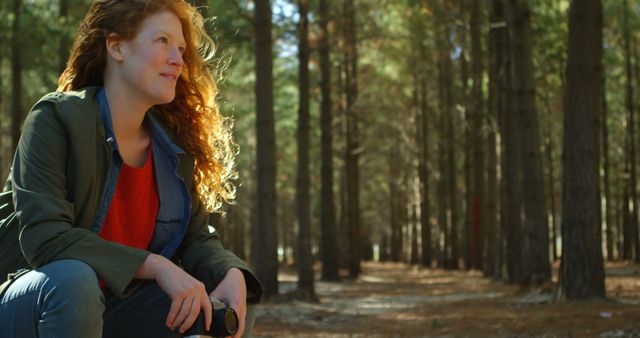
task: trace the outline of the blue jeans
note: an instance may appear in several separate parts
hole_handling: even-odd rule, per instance
[[[153,280],[145,282],[129,297],[121,299],[101,290],[94,269],[79,260],[60,260],[41,267],[22,276],[9,287],[0,301],[0,337],[32,338],[88,337],[86,338],[159,337],[182,337],[179,332],[171,330],[164,325],[171,303],[170,299]],[[245,332],[246,337],[250,332]]]

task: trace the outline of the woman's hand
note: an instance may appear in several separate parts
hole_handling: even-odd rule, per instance
[[[246,284],[243,273],[237,268],[230,268],[227,272],[223,280],[218,285],[211,295],[219,299],[236,311],[239,321],[238,332],[232,337],[237,338],[241,337],[244,332],[245,327],[246,307]]]
[[[154,254],[150,254],[136,273],[135,278],[149,279],[153,279],[157,282],[161,289],[167,293],[172,301],[169,313],[166,321],[166,325],[173,330],[179,327],[179,331],[183,333],[190,328],[197,318],[201,310],[204,310],[206,330],[210,330],[212,318],[212,306],[203,283],[188,274],[169,260],[162,256]]]

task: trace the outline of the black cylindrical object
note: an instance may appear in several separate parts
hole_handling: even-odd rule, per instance
[[[227,306],[227,305],[216,299],[212,298],[213,316],[213,321],[211,326],[211,330],[207,331],[205,327],[205,318],[203,310],[201,312],[191,328],[184,333],[184,337],[199,336],[221,337],[225,337],[233,335],[237,332],[239,324],[238,317],[235,311]]]

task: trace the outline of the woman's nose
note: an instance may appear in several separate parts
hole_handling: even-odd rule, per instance
[[[179,67],[181,67],[184,65],[184,61],[182,57],[182,54],[177,46],[175,46],[170,50],[169,60],[168,60],[171,65],[175,65]]]

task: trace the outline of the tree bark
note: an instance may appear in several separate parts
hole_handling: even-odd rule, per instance
[[[535,93],[533,77],[532,35],[531,24],[531,11],[526,0],[510,0],[510,17],[512,37],[512,63],[516,104],[515,106],[521,130],[519,134],[521,151],[524,159],[521,163],[522,177],[522,188],[527,190],[523,196],[525,248],[526,255],[524,255],[525,278],[523,282],[530,285],[539,285],[551,279],[551,270],[549,256],[548,222],[545,201],[538,118],[535,103]]]
[[[448,98],[449,98],[447,86],[451,84],[451,71],[450,48],[448,40],[448,31],[445,20],[442,16],[444,10],[440,8],[441,4],[437,2],[436,26],[438,59],[437,63],[438,69],[438,107],[439,111],[438,124],[439,137],[438,148],[438,169],[439,173],[437,190],[438,197],[438,216],[439,232],[436,244],[439,249],[438,258],[438,267],[445,267],[450,261],[451,240],[448,214],[450,198],[449,199],[448,175],[453,174],[448,171],[447,161],[448,131],[447,125],[448,117],[451,113]]]
[[[607,123],[608,116],[606,98],[605,73],[603,70],[601,83],[602,92],[602,97],[601,101],[602,109],[601,138],[602,136],[601,146],[603,157],[603,162],[602,166],[603,170],[603,183],[605,204],[604,209],[606,233],[606,238],[607,260],[611,261],[615,259],[614,254],[614,246],[617,241],[614,240],[614,218],[613,211],[615,210],[614,203],[611,193],[610,175],[609,142]]]
[[[339,268],[349,269],[350,241],[349,234],[351,230],[349,228],[349,216],[348,193],[347,172],[346,157],[340,171],[340,205],[339,248],[340,252],[339,259]],[[340,104],[342,115],[341,126],[342,135],[346,141],[348,131],[347,114],[347,73],[346,66],[343,62],[339,67],[338,71],[341,97],[341,104]],[[341,153],[346,154],[347,145],[345,141]],[[343,49],[343,58],[345,53]],[[344,27],[344,19],[342,23]],[[342,35],[344,39],[344,31]]]
[[[457,188],[456,179],[457,181],[456,168],[456,131],[453,110],[452,80],[446,84],[446,98],[449,114],[447,114],[447,165],[449,192],[450,233],[451,255],[450,260],[447,265],[450,268],[455,269],[459,268],[458,226],[458,206]],[[449,61],[448,71],[451,72],[450,62]],[[451,75],[447,78],[451,80]]]
[[[349,256],[350,261],[349,266],[349,274],[351,278],[356,278],[359,274],[361,270],[360,264],[362,251],[362,242],[360,224],[359,172],[359,160],[358,109],[356,106],[358,94],[357,73],[358,60],[355,9],[353,0],[345,0],[344,5],[345,25],[344,29],[346,46],[345,53],[347,113],[347,144],[345,158],[346,156],[347,176],[347,204],[348,208],[347,212],[348,220],[350,249]]]
[[[427,101],[426,79],[424,76],[421,80],[422,84],[419,91],[419,96],[421,116],[421,136],[420,147],[421,151],[420,172],[420,177],[422,190],[420,195],[421,199],[420,204],[421,216],[421,264],[426,267],[431,267],[432,253],[431,223],[430,196],[429,169],[429,121]],[[420,48],[422,49],[424,53],[424,48]]]
[[[418,264],[419,260],[418,251],[418,245],[417,222],[418,224],[417,215],[417,206],[412,204],[411,209],[412,216],[411,219],[411,249],[410,264],[414,265]]]
[[[448,19],[445,13],[449,10],[447,2],[443,2],[438,9],[441,17],[438,21],[439,28],[438,32],[439,68],[439,79],[440,87],[439,98],[441,138],[440,149],[440,173],[442,194],[439,194],[442,204],[439,217],[444,234],[443,265],[447,268],[458,268],[459,253],[458,248],[458,228],[457,197],[455,157],[455,130],[453,118],[453,69],[450,53],[452,47],[448,37],[450,33]]]
[[[485,167],[483,146],[484,142],[484,130],[483,121],[484,117],[482,87],[482,76],[483,68],[480,35],[480,2],[472,0],[471,5],[470,25],[471,37],[472,77],[473,83],[471,96],[473,104],[472,109],[472,118],[471,137],[473,141],[473,192],[472,196],[473,214],[473,219],[472,226],[474,242],[474,248],[472,264],[475,269],[483,269],[484,247],[483,243],[487,236],[483,221],[486,212],[484,199],[486,182],[484,176]]]
[[[504,65],[505,43],[504,38],[505,30],[503,9],[501,0],[492,0],[490,10],[489,53],[489,91],[488,110],[490,125],[488,136],[488,174],[487,195],[488,199],[487,218],[487,255],[485,267],[485,276],[498,277],[501,266],[499,256],[502,245],[501,228],[498,232],[498,196],[502,196],[502,188],[499,193],[497,172],[498,160],[496,134],[501,125],[500,119],[504,112],[504,99],[505,93],[499,88]]]
[[[499,29],[504,42],[504,53],[496,52],[504,56],[504,61],[499,84],[500,91],[509,95],[503,95],[504,110],[500,111],[501,133],[504,144],[502,151],[501,164],[503,174],[501,206],[501,227],[505,242],[504,256],[507,273],[508,283],[520,283],[523,279],[523,254],[522,203],[522,187],[520,183],[520,171],[517,163],[521,162],[519,135],[520,131],[515,112],[515,101],[512,97],[513,85],[513,56],[511,52],[512,40],[509,33],[511,24],[498,20],[494,29]],[[494,0],[493,6],[498,13],[502,13],[503,20],[507,20],[508,7],[503,7],[505,2],[498,0]]]
[[[402,261],[410,264],[410,252],[412,243],[411,236],[411,206],[409,200],[409,175],[408,164],[402,164],[403,168],[401,189],[401,208],[402,214],[401,230],[403,246],[402,247]],[[406,146],[400,148],[400,154],[403,154],[406,150],[401,148],[406,148]]]
[[[638,224],[639,220],[638,210],[637,179],[638,175],[637,170],[637,154],[635,153],[640,145],[638,143],[638,138],[635,124],[636,116],[633,116],[633,131],[629,134],[633,135],[630,139],[633,153],[631,155],[632,159],[631,174],[631,183],[630,187],[633,204],[632,220],[633,232],[634,257],[636,262],[640,262],[640,229]],[[635,54],[634,61],[636,88],[640,88],[640,56],[638,52],[638,47],[634,48]],[[634,113],[636,114],[640,113],[640,108]]]
[[[627,173],[629,174],[628,197],[624,207],[629,208],[628,215],[628,222],[624,222],[627,228],[625,232],[624,243],[625,247],[624,254],[624,259],[631,259],[633,254],[633,248],[637,246],[638,226],[637,196],[636,192],[637,180],[635,152],[635,132],[634,101],[632,85],[633,80],[631,62],[630,32],[628,14],[629,10],[626,0],[624,2],[624,36],[625,56],[626,78],[626,103],[628,116],[627,119],[627,154],[628,158],[627,162]]]
[[[469,28],[466,20],[468,3],[463,1],[458,2],[462,26],[459,30],[460,34],[459,42],[460,48],[459,64],[460,70],[460,78],[461,86],[459,96],[459,102],[464,108],[464,123],[462,128],[462,132],[464,139],[464,196],[465,200],[464,207],[463,239],[464,257],[464,265],[466,269],[470,269],[475,268],[474,259],[473,255],[475,251],[474,247],[475,241],[473,227],[473,144],[471,128],[472,122],[472,106],[469,91],[469,74],[467,58],[467,47],[468,49],[467,35]]]
[[[605,298],[605,294],[602,250],[599,184],[599,125],[602,94],[602,6],[600,0],[574,0],[571,4],[569,15],[569,30],[568,59],[566,71],[567,81],[565,107],[563,151],[563,233],[563,253],[560,274],[561,291],[569,299]]]
[[[630,260],[633,256],[633,241],[632,218],[632,214],[630,204],[630,187],[629,180],[626,176],[621,178],[623,194],[622,199],[622,228],[623,230],[621,235],[622,247],[622,260]],[[625,161],[625,171],[628,175],[630,165],[628,157]],[[629,137],[627,133],[625,144],[626,142],[625,151],[628,152]]]
[[[552,146],[551,122],[549,122],[549,133],[548,138],[546,142],[547,168],[548,184],[548,199],[550,208],[551,226],[551,239],[552,257],[554,261],[560,257],[556,243],[556,239],[558,235],[557,223],[557,219],[555,207],[555,202],[554,193],[555,189],[554,170],[552,153],[553,145]]]
[[[320,0],[319,7],[320,41],[319,51],[321,80],[320,86],[322,95],[320,120],[321,128],[321,209],[320,220],[322,232],[321,236],[322,248],[322,280],[335,281],[339,279],[335,214],[335,207],[333,185],[333,145],[332,122],[331,77],[330,50],[328,24],[329,18],[327,0]]]
[[[390,201],[390,220],[391,232],[390,255],[391,261],[397,262],[401,261],[403,243],[402,238],[402,211],[403,209],[400,202],[401,198],[401,193],[397,181],[400,174],[399,164],[396,157],[396,149],[389,149],[388,157],[389,169],[389,173],[388,177],[389,181]],[[395,135],[395,144],[399,144],[399,136]]]
[[[275,125],[273,110],[273,81],[271,23],[271,5],[269,0],[256,0],[255,5],[254,23],[255,43],[256,80],[255,88],[256,96],[256,127],[257,143],[256,147],[257,169],[256,217],[252,226],[252,240],[251,261],[257,276],[262,281],[265,299],[278,294],[278,275],[276,212],[276,168]]]
[[[298,166],[296,192],[298,227],[298,256],[296,261],[298,270],[298,290],[306,292],[307,297],[315,297],[314,283],[313,260],[311,252],[311,225],[310,204],[309,139],[310,120],[309,111],[309,50],[308,27],[308,0],[298,0],[298,6],[300,17],[298,28],[299,38],[299,100],[298,121],[297,140],[298,146],[297,150]]]

